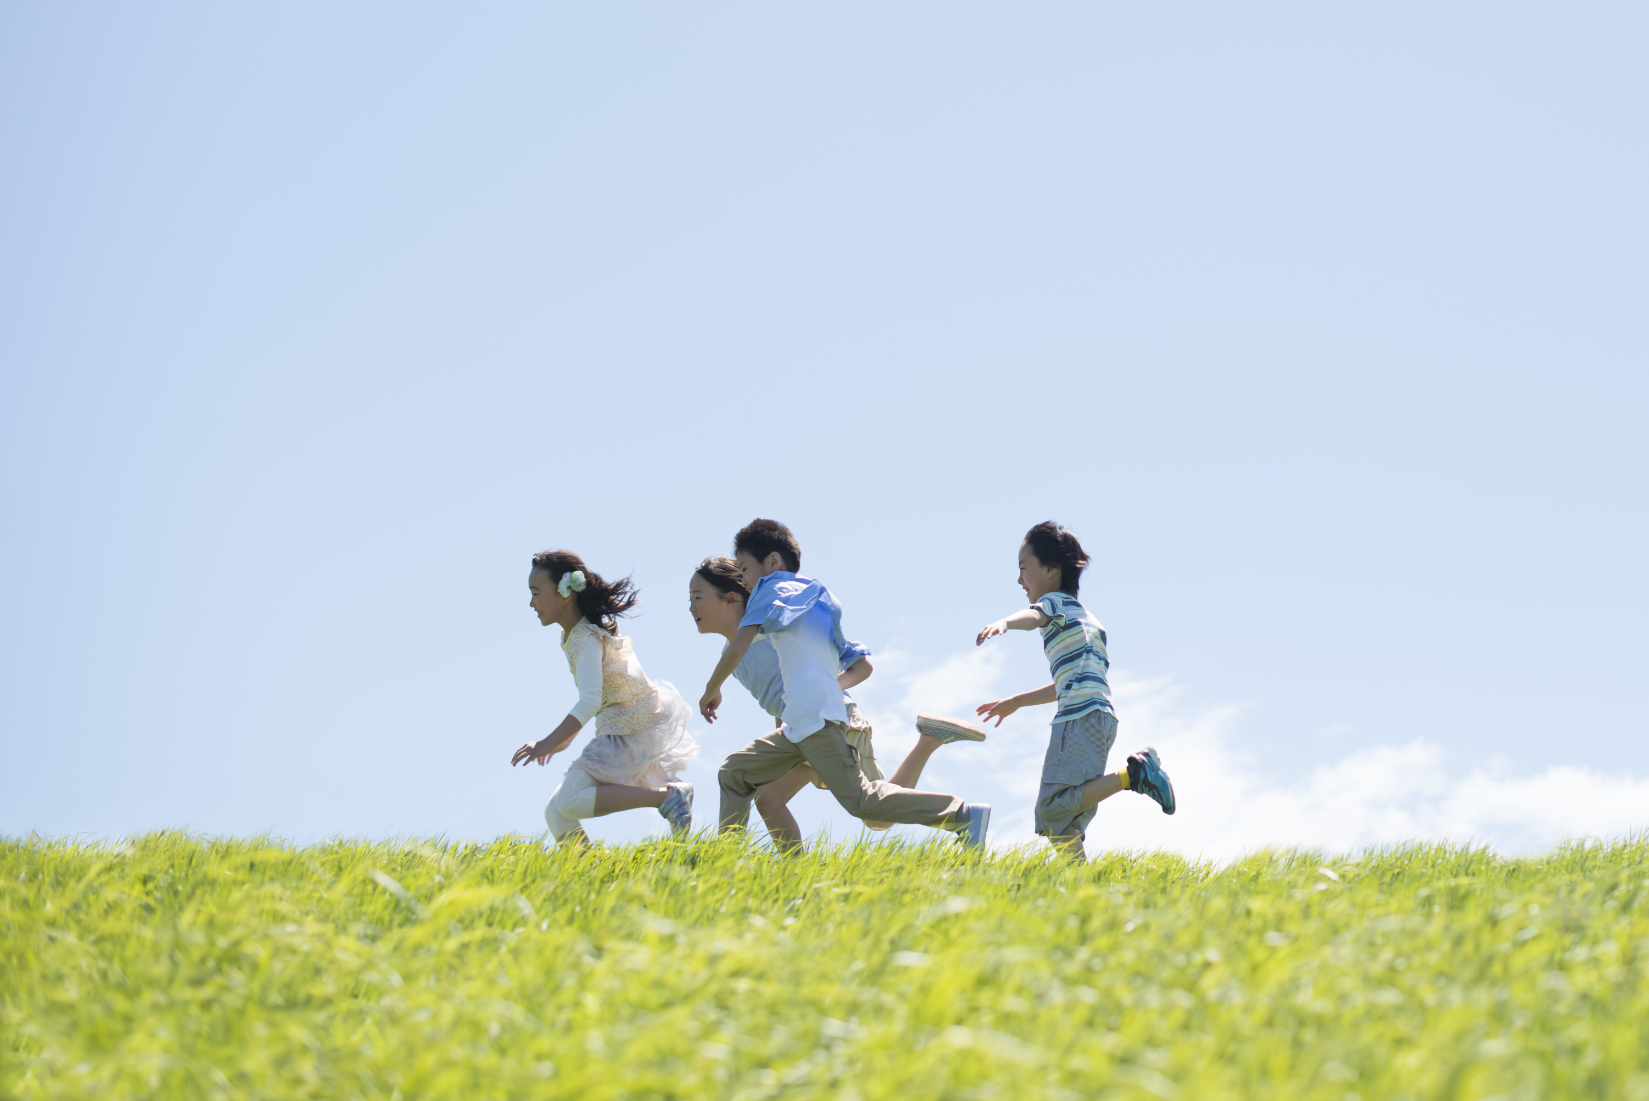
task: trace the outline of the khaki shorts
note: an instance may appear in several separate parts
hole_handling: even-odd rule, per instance
[[[849,701],[847,705],[848,722],[846,740],[857,756],[860,769],[868,780],[878,781],[886,778],[876,762],[872,742],[873,730],[870,723],[865,719],[855,703]],[[816,774],[811,784],[821,790],[828,790],[827,786]]]
[[[730,755],[717,772],[721,797],[718,821],[720,831],[747,827],[751,801],[761,787],[779,780],[800,764],[809,764],[825,781],[827,788],[848,813],[865,821],[916,824],[954,831],[967,823],[965,817],[959,818],[964,802],[953,795],[904,789],[883,780],[872,781],[863,774],[857,752],[847,743],[848,727],[842,722],[826,722],[821,729],[798,742],[790,742],[783,729],[776,729]]]

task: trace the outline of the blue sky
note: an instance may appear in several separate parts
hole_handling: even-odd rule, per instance
[[[1356,844],[1413,833],[1474,838],[1514,849],[1649,824],[1649,728],[1644,717],[1649,212],[1643,10],[1635,5],[1095,6],[896,5],[649,7],[13,4],[0,14],[0,623],[0,834],[109,835],[166,827],[293,836],[535,833],[555,775],[507,769],[509,751],[551,729],[575,698],[559,649],[526,609],[525,568],[533,550],[571,546],[605,574],[635,574],[647,604],[629,629],[646,670],[696,698],[718,652],[685,615],[687,574],[756,514],[786,520],[880,663],[863,694],[887,766],[910,744],[913,709],[953,709],[1046,679],[1033,635],[971,650],[978,626],[1019,606],[1013,555],[1029,524],[1057,517],[1095,554],[1082,595],[1109,628],[1126,749],[1153,739],[1181,782],[1182,815],[1166,820],[1139,801],[1104,807],[1090,845]],[[1023,841],[1048,708],[936,758],[930,782],[999,804],[1001,839]],[[694,770],[707,820],[718,759],[764,729],[754,706],[737,699]],[[796,801],[804,827],[853,837],[853,823],[820,792]],[[640,811],[601,821],[598,835],[640,838],[662,824]]]

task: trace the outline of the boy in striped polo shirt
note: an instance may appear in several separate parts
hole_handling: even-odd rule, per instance
[[[1124,789],[1152,797],[1168,815],[1176,811],[1172,786],[1153,747],[1128,756],[1125,768],[1110,774],[1105,765],[1116,735],[1117,721],[1109,694],[1105,628],[1077,600],[1081,572],[1090,562],[1075,535],[1050,520],[1030,528],[1019,551],[1019,583],[1032,605],[981,629],[976,644],[1009,630],[1040,629],[1054,680],[1042,688],[978,706],[983,721],[1001,720],[1024,706],[1057,702],[1035,813],[1035,829],[1073,860],[1084,860],[1085,831],[1099,802]]]

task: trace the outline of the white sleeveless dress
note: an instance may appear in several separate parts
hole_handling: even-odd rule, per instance
[[[687,762],[698,755],[700,746],[686,729],[692,710],[672,684],[649,680],[638,663],[629,637],[613,635],[584,619],[560,643],[577,682],[581,657],[590,646],[600,648],[600,706],[592,720],[596,732],[570,767],[580,769],[599,782],[657,788],[678,780]],[[595,686],[578,683],[582,695]]]

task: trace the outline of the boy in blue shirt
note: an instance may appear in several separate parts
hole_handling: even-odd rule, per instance
[[[723,831],[746,825],[751,800],[759,787],[777,780],[798,764],[807,763],[848,812],[858,818],[880,822],[920,824],[958,832],[969,847],[983,847],[991,810],[986,804],[965,804],[955,796],[915,791],[865,777],[848,737],[849,717],[839,679],[843,639],[840,604],[820,581],[800,576],[800,547],[790,529],[776,521],[757,519],[734,537],[734,557],[751,592],[738,632],[717,664],[700,702],[700,712],[712,724],[722,700],[721,685],[735,671],[759,635],[766,635],[775,652],[784,686],[780,728],[731,755],[720,769],[721,807],[719,820]]]

